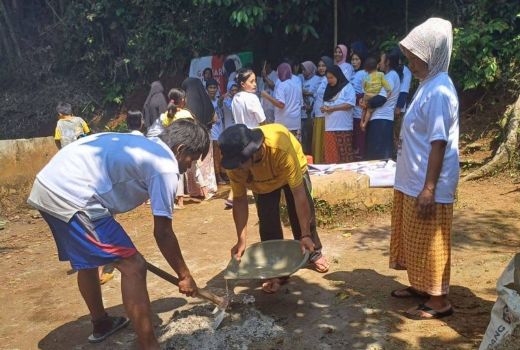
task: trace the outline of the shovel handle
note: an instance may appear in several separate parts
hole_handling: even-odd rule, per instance
[[[169,282],[179,287],[179,280],[178,278],[163,270],[148,262],[146,262],[147,268],[149,271]],[[220,306],[224,303],[224,299],[214,294],[207,290],[199,288],[197,292],[196,296],[211,302],[219,306]]]

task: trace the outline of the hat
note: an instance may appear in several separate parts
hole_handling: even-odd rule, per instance
[[[218,140],[221,151],[223,157],[221,163],[222,167],[229,170],[238,168],[243,163],[253,156],[254,153],[259,150],[264,140],[264,135],[260,129],[249,129],[245,124],[238,124],[230,127],[223,131]]]

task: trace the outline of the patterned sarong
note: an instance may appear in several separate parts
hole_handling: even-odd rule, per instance
[[[354,161],[353,146],[353,141],[352,143],[353,136],[352,131],[326,131],[324,137],[325,135],[324,146],[324,159],[326,164],[346,163]]]

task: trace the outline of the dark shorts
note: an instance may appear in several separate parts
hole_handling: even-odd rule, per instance
[[[72,267],[76,270],[94,268],[112,263],[121,259],[133,256],[137,251],[130,238],[118,222],[112,217],[108,217],[93,221],[91,221],[87,215],[81,212],[76,213],[68,223],[60,220],[44,212],[41,212],[42,216],[49,226],[52,232],[57,246],[59,259],[61,261],[70,261]]]

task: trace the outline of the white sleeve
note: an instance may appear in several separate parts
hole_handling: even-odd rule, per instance
[[[274,95],[273,97],[277,100],[285,104],[286,103],[285,98],[286,93],[285,92],[287,84],[284,83],[286,82],[281,82],[275,86]]]
[[[452,121],[449,96],[439,91],[435,91],[431,96],[427,102],[425,102],[421,109],[423,113],[424,118],[427,118],[426,122],[427,124],[427,136],[430,143],[437,140],[448,141],[449,131]]]
[[[266,119],[264,111],[262,107],[259,99],[256,95],[252,94],[251,101],[251,112],[254,116],[256,120],[260,123],[264,122]]]
[[[176,195],[179,174],[172,172],[164,173],[157,174],[151,177],[148,184],[148,189],[151,205],[152,214],[155,216],[163,216],[172,219],[173,206],[173,202]]]

